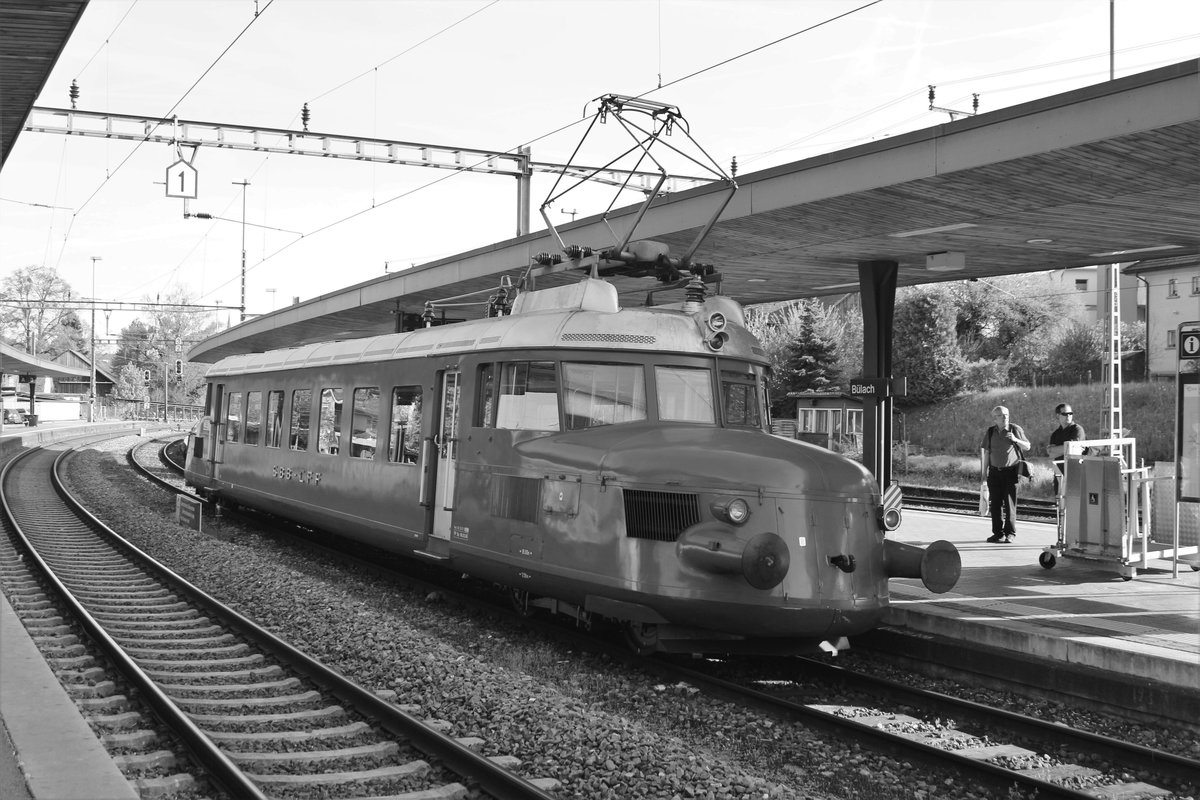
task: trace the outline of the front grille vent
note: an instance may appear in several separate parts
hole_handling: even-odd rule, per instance
[[[688,493],[680,493],[624,489],[623,494],[627,537],[667,542],[674,542],[685,529],[699,523],[699,507],[696,495]]]
[[[539,518],[540,492],[542,483],[540,479],[503,475],[492,475],[490,481],[490,510],[493,516],[527,522],[537,522]]]

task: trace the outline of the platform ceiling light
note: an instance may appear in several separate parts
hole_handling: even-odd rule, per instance
[[[1094,253],[1089,255],[1093,257],[1099,257],[1118,256],[1139,253],[1175,249],[1180,249],[1182,245],[1162,245],[1158,246],[1154,246],[1134,249],[1118,250],[1108,252]]]
[[[971,223],[957,223],[948,225],[930,228],[918,229],[902,232],[889,234],[890,237],[897,238],[904,238],[936,233],[941,233],[975,227],[978,225]]]
[[[949,272],[962,270],[965,266],[965,254],[961,252],[937,252],[926,255],[926,270],[934,272]]]
[[[811,287],[815,290],[827,290],[852,287],[858,287],[859,285],[858,281],[849,282],[829,285]]]
[[[1039,245],[1050,244],[1055,240],[1047,238],[1034,238],[1026,240],[1026,244]]]

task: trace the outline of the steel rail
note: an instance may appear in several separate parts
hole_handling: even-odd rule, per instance
[[[79,601],[42,557],[26,535],[11,507],[6,489],[8,479],[14,467],[25,459],[43,451],[41,446],[19,454],[6,463],[0,474],[0,501],[3,505],[4,513],[14,532],[34,563],[91,638],[128,680],[142,692],[147,703],[159,714],[162,721],[178,734],[194,755],[209,772],[209,776],[224,790],[235,797],[253,800],[268,800],[266,796],[143,671]],[[53,486],[67,505],[71,505],[57,475],[57,465],[65,452],[54,460]]]
[[[388,731],[413,743],[418,748],[431,754],[499,800],[553,800],[553,797],[526,780],[473,751],[450,737],[442,735],[419,720],[362,688],[339,673],[288,644],[186,580],[109,528],[80,504],[64,488],[58,488],[66,501],[92,525],[104,532],[135,556],[163,582],[198,601],[223,622],[294,669],[320,684],[334,695],[365,715],[376,720]],[[60,487],[59,465],[70,452],[64,452],[55,462],[54,482]]]

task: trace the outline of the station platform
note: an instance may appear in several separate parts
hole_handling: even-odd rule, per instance
[[[1018,521],[1018,535],[1012,544],[986,543],[991,530],[989,517],[905,510],[902,526],[888,536],[922,547],[942,538],[954,543],[962,558],[962,573],[956,588],[942,595],[931,594],[916,580],[890,580],[891,606],[882,629],[859,639],[864,644],[901,641],[913,657],[993,675],[1127,709],[1195,724],[1200,718],[1200,572],[1181,562],[1173,578],[1171,561],[1153,561],[1130,580],[1122,579],[1116,564],[1060,555],[1053,569],[1040,566],[1039,555],[1058,540],[1055,524]],[[959,651],[959,643],[972,645]]]
[[[906,510],[902,527],[889,536],[921,546],[943,538],[956,544],[962,557],[963,573],[954,591],[932,595],[917,580],[891,580],[892,605],[883,629],[855,639],[852,646],[900,640],[909,655],[956,668],[965,668],[1057,692],[1092,698],[1096,703],[1165,716],[1193,726],[1200,717],[1200,573],[1183,564],[1173,579],[1168,562],[1150,562],[1156,566],[1126,581],[1113,569],[1092,561],[1063,558],[1049,571],[1038,564],[1038,555],[1057,540],[1053,524],[1020,522],[1014,544],[989,544],[990,520],[981,517]],[[50,673],[6,599],[0,597],[0,797],[29,800],[128,797],[128,788],[76,712],[74,703]],[[66,769],[63,752],[76,754],[78,760]]]

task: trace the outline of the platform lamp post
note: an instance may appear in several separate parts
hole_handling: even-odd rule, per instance
[[[95,324],[96,302],[96,286],[95,282],[96,264],[102,257],[92,256],[92,276],[91,311],[91,348],[89,356],[90,366],[90,381],[89,402],[88,423],[95,422],[95,410],[97,390],[96,383],[96,347]]]

